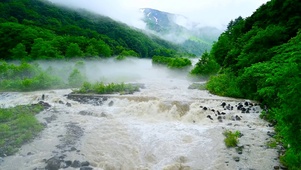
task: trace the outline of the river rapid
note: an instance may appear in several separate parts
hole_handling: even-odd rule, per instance
[[[115,63],[112,59],[105,64],[93,63],[94,67],[87,67],[86,73],[91,73],[90,79],[112,81],[123,81],[133,83],[141,83],[146,87],[131,95],[107,95],[100,105],[86,103],[86,104],[71,100],[66,97],[72,91],[71,89],[28,92],[8,92],[0,94],[0,104],[3,108],[23,104],[33,104],[42,100],[42,95],[46,96],[43,101],[51,104],[50,108],[36,115],[37,119],[45,125],[45,129],[31,142],[23,145],[15,155],[6,157],[0,159],[0,170],[44,170],[49,159],[56,155],[65,161],[88,161],[91,168],[98,170],[162,170],[231,170],[236,169],[247,170],[251,169],[262,170],[274,169],[279,163],[277,150],[268,148],[266,144],[270,139],[268,133],[273,132],[273,128],[268,126],[268,123],[258,118],[261,110],[259,106],[253,107],[250,113],[243,113],[235,107],[239,104],[252,101],[215,96],[204,90],[187,89],[194,81],[188,78],[186,74],[169,71],[163,68],[153,67],[150,60],[129,59],[128,61]],[[224,137],[223,132],[226,130],[239,131],[243,134],[239,139],[240,152],[237,148],[227,148],[224,143]],[[220,104],[224,102],[234,109],[226,109]],[[225,113],[220,117],[217,111]],[[70,166],[64,169],[75,169]]]

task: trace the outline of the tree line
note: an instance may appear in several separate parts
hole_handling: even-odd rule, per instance
[[[296,0],[272,0],[261,6],[249,17],[245,18],[239,17],[229,23],[226,31],[222,33],[217,42],[215,42],[209,54],[204,54],[208,62],[204,62],[202,58],[195,69],[195,74],[205,74],[210,67],[214,66],[221,69],[217,69],[211,74],[219,73],[215,76],[212,76],[207,84],[207,88],[213,93],[226,96],[253,99],[259,101],[262,105],[268,107],[267,111],[262,113],[261,117],[267,119],[274,125],[277,132],[276,140],[284,145],[286,151],[285,155],[281,155],[281,162],[290,169],[301,169],[301,118],[300,114],[301,106],[301,95],[300,91],[301,85],[301,55],[300,51],[301,43],[301,2]]]
[[[145,34],[140,30],[132,28],[122,23],[117,22],[109,18],[91,13],[82,9],[77,11],[62,7],[58,7],[51,3],[45,0],[6,0],[0,2],[0,58],[5,60],[20,59],[30,60],[43,59],[56,59],[78,57],[107,57],[122,54],[134,54],[140,57],[150,58],[155,55],[169,56],[175,54],[185,54],[186,52],[177,46],[154,36],[149,36]]]

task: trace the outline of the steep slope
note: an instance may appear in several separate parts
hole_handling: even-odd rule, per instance
[[[28,58],[36,59],[42,55],[42,58],[60,58],[68,56],[67,52],[68,45],[74,43],[70,49],[78,48],[78,51],[73,53],[79,57],[84,56],[106,56],[117,55],[121,53],[127,53],[134,54],[141,57],[151,57],[154,55],[162,55],[167,52],[170,56],[176,54],[179,48],[178,46],[163,40],[156,37],[151,37],[146,35],[139,30],[131,28],[124,24],[115,21],[107,17],[96,15],[83,10],[79,12],[70,9],[59,7],[45,0],[8,0],[0,2],[0,51],[2,59],[12,59],[15,51],[20,51],[29,56]],[[38,47],[44,46],[52,51],[47,54],[36,54],[39,56],[32,56],[33,49],[35,45]]]
[[[267,109],[262,113],[262,117],[267,119],[272,122],[272,126],[276,125],[277,134],[276,141],[282,143],[286,150],[284,155],[281,154],[281,160],[291,169],[301,169],[301,121],[299,111],[301,108],[300,102],[301,96],[300,91],[301,73],[301,57],[300,53],[301,31],[301,2],[296,0],[271,0],[256,10],[250,17],[243,19],[240,17],[229,23],[228,28],[219,38],[217,42],[213,45],[210,55],[223,69],[219,75],[211,78],[207,86],[213,93],[253,99],[260,101]]]
[[[213,42],[216,41],[221,32],[221,31],[216,28],[212,27],[198,27],[199,23],[194,23],[184,16],[165,12],[153,9],[147,8],[143,8],[145,9],[141,9],[144,15],[143,21],[146,23],[147,29],[153,32],[157,35],[161,36],[170,41],[175,42],[184,48],[191,53],[198,55],[201,55],[205,51],[209,51],[211,48]]]

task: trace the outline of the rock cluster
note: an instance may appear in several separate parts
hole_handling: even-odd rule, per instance
[[[46,161],[46,165],[45,169],[48,170],[58,170],[63,168],[63,169],[71,167],[74,168],[80,168],[80,170],[94,170],[92,169],[94,168],[90,167],[90,163],[87,161],[80,162],[79,160],[73,160],[75,161],[68,160],[64,160],[65,157],[63,156],[55,156],[47,160]]]
[[[104,103],[103,102],[108,100],[108,97],[104,96],[88,95],[71,94],[67,95],[67,98],[71,100],[76,101],[82,104],[90,104],[96,106],[100,106]]]
[[[259,113],[261,109],[259,105],[256,103],[252,103],[247,101],[243,103],[240,102],[235,105],[232,105],[228,103],[224,102],[221,103],[222,109],[211,108],[204,106],[200,106],[200,108],[204,111],[211,111],[211,113],[206,116],[208,119],[213,120],[215,119],[219,121],[219,122],[223,122],[224,119],[226,119],[226,115],[230,112],[239,111],[243,114],[258,113]],[[243,116],[239,115],[236,114],[229,117],[229,119],[234,121],[238,121],[242,120]]]

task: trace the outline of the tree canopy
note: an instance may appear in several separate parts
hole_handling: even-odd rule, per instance
[[[107,17],[97,15],[81,9],[76,11],[71,9],[57,6],[46,0],[7,0],[0,2],[0,47],[1,59],[9,60],[14,59],[24,59],[28,60],[61,58],[80,57],[106,57],[116,55],[128,51],[132,51],[140,57],[150,58],[155,55],[165,55],[164,53],[169,50],[168,55],[172,54],[185,53],[178,46],[154,36],[149,36],[145,34],[140,30],[132,28],[122,23],[117,22]]]
[[[257,9],[251,16],[244,19],[240,17],[230,22],[225,32],[221,34],[218,40],[213,46],[209,56],[223,68],[218,75],[211,78],[207,84],[207,88],[214,93],[227,96],[238,97],[253,99],[260,101],[262,105],[265,105],[269,108],[268,112],[264,112],[261,116],[276,124],[277,135],[286,149],[286,153],[281,158],[282,162],[291,169],[301,169],[301,122],[299,110],[301,110],[301,95],[300,91],[301,79],[301,55],[300,51],[301,43],[301,2],[296,0],[271,0]]]

